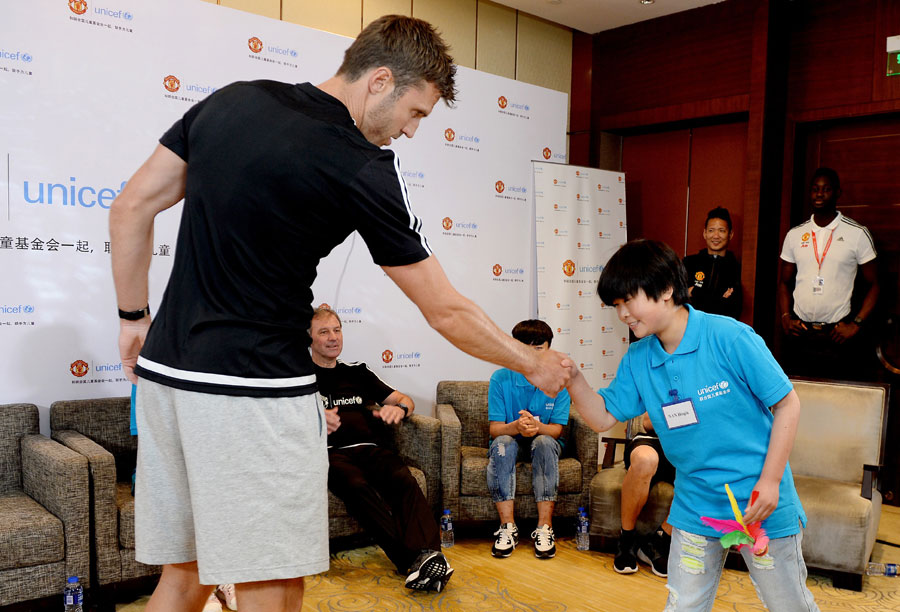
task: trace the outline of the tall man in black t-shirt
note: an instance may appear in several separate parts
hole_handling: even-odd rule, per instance
[[[235,583],[242,612],[296,610],[302,605],[303,576],[327,570],[326,438],[320,427],[314,367],[306,347],[316,263],[355,230],[360,232],[375,261],[419,308],[429,324],[457,347],[480,358],[520,372],[541,389],[555,395],[569,380],[570,359],[554,351],[534,352],[505,334],[477,306],[454,290],[421,232],[421,222],[412,212],[395,153],[381,147],[402,136],[411,137],[439,99],[455,100],[454,67],[445,44],[428,23],[409,17],[387,16],[370,23],[350,46],[336,75],[318,86],[260,81],[231,84],[194,106],[164,134],[152,155],[128,182],[110,210],[111,255],[120,319],[120,351],[125,375],[138,384],[137,419],[141,434],[135,502],[136,559],[165,567],[146,612],[200,609],[216,583]],[[148,278],[155,216],[185,198],[172,273],[152,328],[150,324]],[[223,505],[218,492],[227,485],[231,499]],[[227,538],[217,536],[222,525],[233,526]]]
[[[418,590],[442,589],[453,572],[440,550],[440,532],[431,509],[418,484],[401,458],[387,445],[385,424],[399,423],[416,408],[411,398],[387,385],[363,363],[347,363],[337,360],[343,348],[342,326],[339,316],[331,309],[320,307],[315,310],[310,328],[312,359],[314,363],[321,397],[327,408],[325,412],[328,431],[329,463],[328,488],[344,502],[349,512],[378,543],[400,572],[407,574],[406,587]]]

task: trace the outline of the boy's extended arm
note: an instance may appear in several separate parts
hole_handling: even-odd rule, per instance
[[[766,519],[776,509],[779,499],[779,486],[794,442],[800,414],[800,400],[792,389],[788,394],[773,406],[774,419],[766,458],[761,475],[753,489],[760,492],[756,503],[745,508],[743,520],[747,524]]]
[[[606,410],[604,398],[594,392],[580,371],[573,367],[574,373],[567,388],[571,399],[571,404],[581,415],[592,429],[597,432],[604,432],[610,429],[618,422],[616,418]]]

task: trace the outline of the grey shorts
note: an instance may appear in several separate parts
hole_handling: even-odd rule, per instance
[[[137,391],[138,455],[135,500],[136,559],[141,563],[161,565],[197,561],[201,584],[236,583],[293,578],[329,570],[327,503],[328,459],[326,445],[326,427],[318,394],[286,398],[255,398],[205,394],[176,389],[141,379]]]

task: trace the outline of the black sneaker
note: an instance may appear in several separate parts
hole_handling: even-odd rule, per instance
[[[623,531],[620,535],[618,542],[618,548],[617,553],[614,559],[614,569],[617,573],[624,574],[634,573],[638,571],[638,562],[634,550],[634,541],[635,535],[633,531],[627,532]]]
[[[493,556],[500,558],[505,558],[510,556],[518,543],[519,538],[517,526],[513,523],[506,523],[500,525],[499,529],[494,533],[496,539],[491,551]]]
[[[405,586],[410,589],[423,591],[432,590],[439,592],[445,587],[454,571],[450,566],[444,554],[438,551],[424,549],[413,563],[408,576],[405,582]]]
[[[556,554],[555,537],[552,527],[546,524],[539,527],[532,533],[532,537],[534,545],[535,557],[545,559],[553,558]]]
[[[664,531],[660,530],[655,533],[649,535],[642,539],[637,551],[637,556],[640,561],[649,565],[654,574],[661,577],[667,577],[667,570],[669,550],[671,538]]]

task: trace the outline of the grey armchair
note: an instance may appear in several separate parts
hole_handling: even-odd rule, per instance
[[[31,404],[0,405],[0,606],[61,594],[67,578],[76,574],[86,583],[90,580],[88,471],[86,459],[39,433],[38,408]]]
[[[134,499],[131,493],[131,477],[136,463],[137,439],[131,435],[129,426],[130,400],[126,397],[114,398],[58,401],[51,404],[50,421],[52,438],[88,459],[91,500],[90,513],[95,584],[101,587],[136,578],[161,573],[161,567],[146,565],[135,561],[134,526]]]
[[[489,381],[440,381],[438,385],[436,415],[441,423],[443,507],[451,510],[456,520],[497,520],[497,514],[486,484],[487,453],[489,446],[488,400]],[[564,432],[566,444],[559,462],[560,484],[554,515],[576,517],[579,506],[587,507],[590,481],[597,470],[598,448],[598,436],[573,409]],[[530,463],[518,463],[516,469],[516,484],[515,513],[518,518],[537,518],[537,510],[533,495]]]
[[[439,507],[440,497],[441,455],[441,424],[436,418],[415,413],[395,426],[389,426],[392,436],[393,448],[403,459],[416,479],[430,505],[436,513]],[[360,534],[364,531],[355,520],[349,515],[343,502],[329,491],[329,537],[334,538]]]

